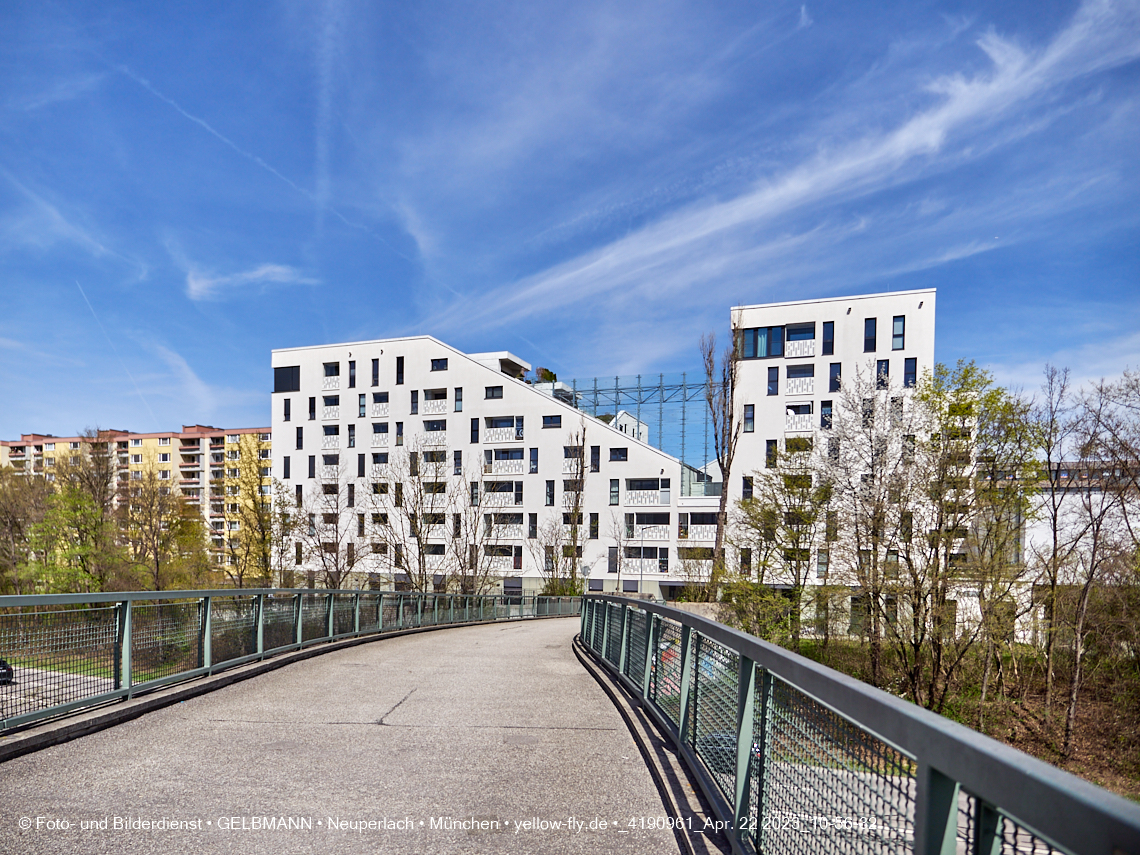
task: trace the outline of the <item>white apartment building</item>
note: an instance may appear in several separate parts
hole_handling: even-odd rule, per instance
[[[321,543],[321,549],[345,549],[354,557],[350,584],[402,584],[409,555],[396,556],[381,540],[393,534],[387,503],[406,500],[407,490],[398,483],[412,471],[422,480],[433,471],[431,489],[446,495],[433,519],[424,546],[439,572],[435,583],[443,584],[451,554],[451,517],[474,509],[493,536],[480,547],[494,552],[503,592],[531,594],[542,589],[550,562],[539,544],[557,524],[570,528],[570,514],[579,513],[581,566],[589,590],[671,596],[688,581],[678,566],[676,540],[679,517],[694,500],[682,498],[680,461],[575,408],[553,383],[528,384],[529,363],[507,352],[465,354],[432,337],[414,337],[274,350],[273,431],[277,441],[273,475],[291,487],[299,508],[309,508],[323,494],[343,489],[333,484],[347,478],[344,506],[334,516],[356,517],[359,524],[343,526],[350,544]],[[310,525],[334,528],[336,521],[314,512]],[[311,554],[297,547],[297,562],[311,565]],[[715,511],[716,498],[696,500]]]

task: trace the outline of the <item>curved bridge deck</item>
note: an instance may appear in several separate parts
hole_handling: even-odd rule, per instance
[[[660,818],[665,811],[650,774],[613,703],[577,661],[570,646],[579,621],[554,619],[460,628],[386,639],[318,656],[144,716],[134,721],[0,765],[0,853],[171,852],[475,853],[677,852],[672,831],[640,827],[642,818]]]

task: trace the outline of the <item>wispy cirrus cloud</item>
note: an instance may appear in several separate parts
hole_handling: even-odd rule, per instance
[[[1093,0],[1084,4],[1053,40],[1037,50],[1028,49],[990,30],[975,42],[989,62],[981,72],[941,74],[916,93],[927,106],[915,109],[890,129],[827,145],[804,161],[776,172],[735,197],[696,203],[662,217],[618,239],[480,297],[477,305],[458,303],[444,319],[444,327],[477,324],[499,326],[563,312],[586,301],[610,310],[633,301],[681,296],[704,303],[730,296],[742,277],[764,276],[760,261],[769,262],[783,244],[800,253],[806,248],[786,220],[827,205],[833,208],[966,163],[993,144],[991,138],[1017,139],[1048,97],[1069,81],[1140,58],[1140,9],[1136,3]],[[923,255],[951,261],[989,249],[978,242],[955,239],[936,254],[924,245]],[[800,227],[799,236],[831,234],[828,214],[818,226]]]
[[[220,275],[208,273],[198,269],[188,270],[186,277],[186,295],[195,301],[221,298],[239,290],[249,287],[265,287],[277,285],[319,285],[320,280],[306,276],[293,266],[271,263],[266,263],[245,271],[231,274]]]

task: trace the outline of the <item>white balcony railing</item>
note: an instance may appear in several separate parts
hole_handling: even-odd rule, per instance
[[[329,466],[323,465],[319,467],[319,478],[327,480],[335,480],[339,477],[338,466]]]
[[[525,465],[525,461],[521,460],[496,460],[489,464],[484,463],[484,474],[524,474]]]
[[[513,492],[509,493],[505,492],[498,492],[494,493],[486,493],[483,497],[482,503],[484,507],[494,508],[501,507],[514,507],[515,501]]]
[[[621,575],[627,579],[643,575],[660,574],[660,567],[658,559],[648,558],[622,558]]]
[[[690,525],[688,531],[688,540],[709,541],[715,541],[716,533],[716,525]]]
[[[513,567],[513,556],[487,556],[485,560],[490,571],[498,571],[511,570]]]
[[[323,378],[322,385],[322,391],[338,391],[340,388],[340,376],[327,376]]]
[[[522,524],[504,524],[502,525],[494,525],[492,528],[492,537],[496,539],[510,539],[508,540],[521,539],[524,537],[524,528]]]
[[[587,471],[583,461],[572,458],[563,458],[562,474],[567,475],[577,475],[582,472]]]
[[[791,341],[785,342],[785,358],[802,358],[815,356],[815,339]]]
[[[371,439],[370,446],[374,448],[387,448],[389,445],[389,432],[377,433],[371,433]]]
[[[670,539],[670,527],[666,525],[635,525],[632,537],[627,538],[628,542],[632,543],[640,541],[661,541]]]
[[[787,412],[785,422],[785,432],[811,432],[813,429],[813,414],[799,414]]]
[[[375,479],[388,477],[389,471],[388,465],[384,464],[373,464],[370,469],[371,473],[371,477]]]
[[[322,437],[321,450],[340,449],[340,439],[339,435],[334,435],[330,436],[326,435]]]
[[[322,408],[322,420],[339,420],[340,416],[340,410],[339,406],[326,406]]]
[[[787,381],[787,395],[810,395],[814,394],[814,377],[806,378],[789,378]]]
[[[446,446],[447,442],[447,435],[446,431],[430,431],[411,435],[411,441],[416,444],[411,447],[416,448],[425,448],[442,446]]]
[[[625,495],[624,505],[631,506],[666,505],[670,504],[670,490],[628,490]]]
[[[521,430],[514,427],[503,427],[501,428],[490,428],[484,430],[483,439],[484,443],[489,443],[510,442],[522,440],[523,436]]]
[[[371,406],[371,414],[372,418],[385,417],[389,415],[389,403],[373,403]]]
[[[448,404],[447,399],[438,399],[436,400],[425,400],[421,406],[421,412],[425,415],[435,415],[447,413]]]

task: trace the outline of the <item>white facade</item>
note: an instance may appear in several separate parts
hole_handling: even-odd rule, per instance
[[[563,521],[578,467],[584,469],[581,564],[591,590],[639,592],[660,595],[685,584],[675,549],[681,507],[681,462],[580,411],[563,400],[520,379],[531,366],[509,353],[467,355],[429,336],[274,350],[272,356],[275,378],[272,424],[277,443],[273,474],[307,499],[319,494],[329,480],[347,471],[357,502],[344,514],[365,514],[364,532],[355,548],[354,586],[373,574],[388,583],[402,577],[391,556],[367,548],[379,535],[371,529],[372,504],[365,513],[363,497],[376,496],[373,482],[394,482],[399,472],[406,473],[410,454],[446,462],[447,495],[464,501],[477,481],[482,513],[489,515],[496,547],[502,550],[501,573],[507,591],[538,592],[544,583],[543,550],[533,548],[553,521]],[[444,525],[430,538],[439,552],[447,552],[448,526]],[[584,445],[580,465],[566,448]]]
[[[843,377],[852,378],[859,372],[872,377],[884,361],[892,384],[907,387],[910,376],[916,379],[934,367],[935,289],[735,307],[731,310],[733,329],[743,336],[743,356],[738,369],[737,417],[743,421],[729,488],[730,506],[743,497],[745,476],[764,467],[770,442],[782,453],[787,437],[816,435],[838,399]],[[866,335],[868,319],[876,322],[873,340]],[[901,318],[901,336],[895,333]]]

